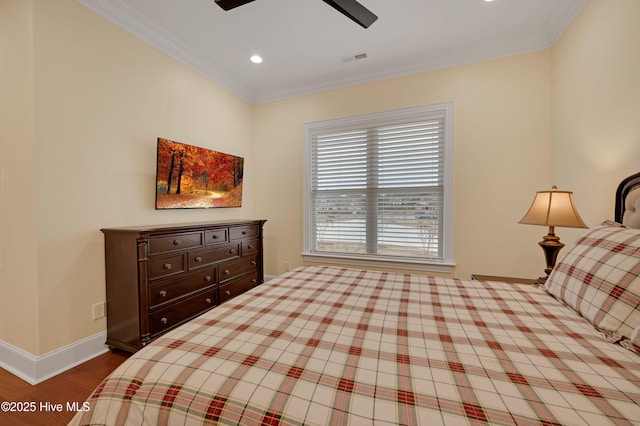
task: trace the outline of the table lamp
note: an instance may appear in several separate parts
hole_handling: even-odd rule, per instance
[[[531,206],[519,223],[524,224],[547,226],[549,227],[549,233],[538,243],[542,248],[545,255],[547,267],[545,269],[546,276],[538,278],[537,283],[544,284],[547,278],[555,265],[558,253],[564,245],[555,234],[555,227],[588,228],[579,215],[573,201],[573,193],[569,191],[558,191],[556,186],[553,186],[551,191],[538,191]]]

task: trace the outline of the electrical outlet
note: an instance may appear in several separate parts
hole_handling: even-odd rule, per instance
[[[93,320],[96,320],[105,317],[105,302],[99,302],[101,303],[97,303],[92,306],[92,314]]]

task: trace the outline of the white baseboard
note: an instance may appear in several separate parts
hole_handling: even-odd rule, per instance
[[[106,344],[106,330],[40,356],[33,355],[6,342],[0,340],[0,367],[19,377],[32,385],[37,384],[108,351]]]

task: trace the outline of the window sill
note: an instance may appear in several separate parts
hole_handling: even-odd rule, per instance
[[[323,253],[325,254],[303,252],[302,255],[304,261],[347,265],[356,266],[382,267],[395,269],[410,270],[444,273],[452,273],[455,263],[443,261],[423,260],[419,260],[407,258],[388,258],[382,259],[378,257],[354,256]]]

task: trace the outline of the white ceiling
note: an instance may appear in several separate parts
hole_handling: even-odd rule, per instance
[[[250,102],[261,103],[295,96],[516,54],[550,47],[588,0],[496,0],[488,3],[483,0],[359,0],[380,18],[366,30],[350,20],[321,0],[258,0],[225,12],[211,0],[76,0],[94,11]],[[251,63],[248,57],[257,53],[264,57],[264,62],[258,65]],[[367,53],[367,59],[347,61],[343,58]]]

